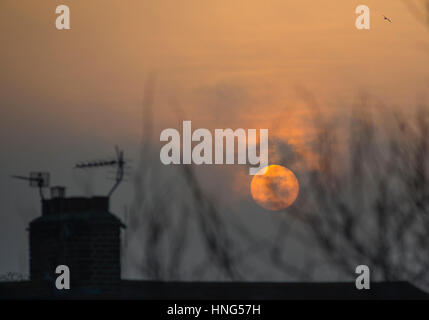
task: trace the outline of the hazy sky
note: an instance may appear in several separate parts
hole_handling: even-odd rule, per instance
[[[421,49],[427,44],[428,35],[407,10],[401,1],[381,0],[364,2],[372,9],[371,31],[357,31],[354,25],[356,1],[276,1],[240,1],[232,0],[210,1],[93,1],[89,2],[61,1],[70,5],[72,31],[57,31],[54,26],[56,1],[6,1],[1,2],[1,61],[2,119],[6,119],[8,131],[16,132],[18,120],[24,135],[38,124],[55,129],[54,123],[64,132],[79,132],[105,138],[137,136],[140,132],[140,103],[144,78],[148,72],[154,72],[158,80],[156,107],[157,119],[161,127],[178,120],[174,110],[177,102],[186,116],[202,124],[224,127],[239,118],[238,126],[256,125],[261,126],[281,114],[289,116],[301,109],[296,93],[296,87],[304,87],[318,97],[334,100],[348,99],[362,88],[376,94],[387,103],[408,101],[424,91],[428,82],[427,54]],[[380,14],[391,16],[395,23],[387,24]],[[219,116],[219,106],[224,112]]]
[[[154,108],[154,142],[157,146],[160,129],[178,126],[181,120],[192,120],[194,127],[221,128],[270,128],[270,137],[277,137],[300,149],[310,133],[305,121],[309,110],[301,92],[310,92],[317,100],[322,112],[334,113],[349,107],[360,92],[365,91],[389,108],[408,108],[423,97],[429,83],[428,47],[429,33],[416,20],[401,0],[268,0],[262,1],[212,0],[107,0],[71,1],[1,0],[0,5],[0,144],[2,151],[0,174],[0,274],[14,269],[25,272],[27,261],[25,228],[29,220],[37,216],[38,205],[34,190],[8,178],[9,174],[45,169],[52,172],[54,183],[70,185],[72,193],[79,194],[85,189],[70,169],[76,161],[94,158],[108,154],[116,142],[127,149],[130,157],[136,157],[142,130],[141,105],[144,83],[150,73],[156,78]],[[358,31],[355,27],[355,7],[364,3],[371,8],[371,31]],[[55,7],[61,4],[69,5],[71,10],[71,30],[59,31],[55,29]],[[393,24],[383,21],[382,14],[391,17]],[[120,209],[126,200],[114,205]]]

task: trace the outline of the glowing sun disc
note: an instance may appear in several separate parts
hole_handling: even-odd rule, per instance
[[[260,175],[255,175],[252,179],[250,187],[252,197],[256,203],[268,210],[276,211],[287,208],[294,203],[298,196],[299,190],[299,185],[298,180],[292,171],[280,165],[270,165],[260,170]]]

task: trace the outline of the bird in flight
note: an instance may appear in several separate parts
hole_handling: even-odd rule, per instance
[[[391,19],[387,17],[384,15],[383,14],[384,20],[386,20],[390,23],[392,23]]]

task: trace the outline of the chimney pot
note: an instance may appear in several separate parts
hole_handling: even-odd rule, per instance
[[[50,192],[51,190],[51,199],[64,198],[65,198],[65,192],[66,188],[62,186],[53,186],[55,187],[51,187]]]

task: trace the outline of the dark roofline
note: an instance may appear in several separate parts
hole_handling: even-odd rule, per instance
[[[428,294],[407,282],[372,282],[370,290],[357,290],[353,282],[320,282],[316,283],[276,282],[164,282],[129,280],[121,280],[120,287],[120,295],[113,298],[128,300],[132,299],[143,300],[411,300],[429,300]],[[99,299],[104,297],[93,294],[88,294],[89,290],[77,291],[70,290],[67,294],[58,294],[58,291],[42,291],[40,286],[27,280],[17,282],[8,282],[0,283],[0,300],[9,299]]]
[[[352,300],[391,299],[395,300],[410,299],[429,300],[429,294],[407,282],[371,282],[370,290],[357,290],[354,282],[260,282],[165,282],[126,280],[121,280],[122,299],[158,299],[183,300],[187,299],[242,300],[330,300]]]

